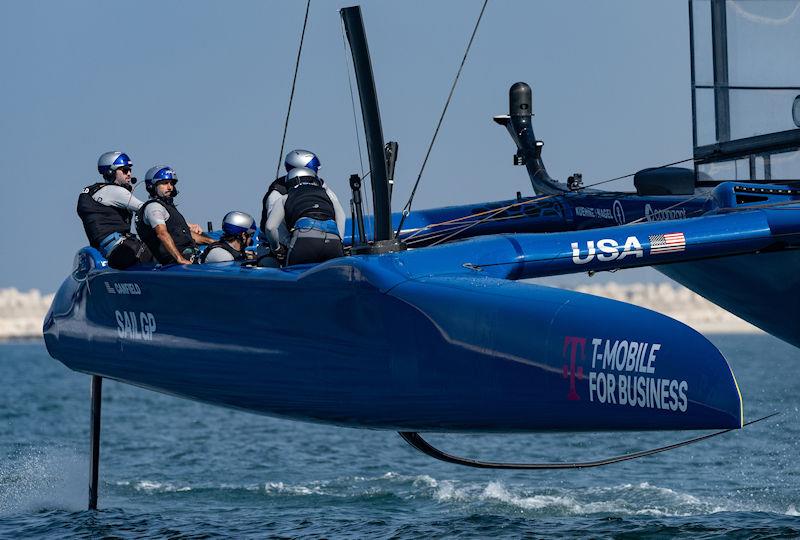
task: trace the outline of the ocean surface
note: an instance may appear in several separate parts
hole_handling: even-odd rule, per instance
[[[42,342],[1,344],[0,353],[0,538],[261,538],[272,537],[387,538],[551,538],[800,538],[800,351],[764,334],[711,337],[729,359],[741,388],[748,420],[777,411],[780,416],[699,444],[638,460],[590,470],[525,472],[473,470],[435,461],[413,450],[394,433],[348,429],[284,421],[211,407],[108,381],[104,385],[99,511],[87,512],[89,376],[72,372],[48,356]],[[449,451],[483,459],[535,461],[589,460],[676,441],[694,433],[553,434],[501,436],[430,435],[430,440]]]

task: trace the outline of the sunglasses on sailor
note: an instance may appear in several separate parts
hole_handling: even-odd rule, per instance
[[[132,167],[125,166],[117,168],[124,174],[128,174],[131,173],[132,169]]]

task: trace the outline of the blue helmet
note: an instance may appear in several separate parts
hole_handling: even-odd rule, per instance
[[[113,179],[113,174],[119,167],[132,167],[133,165],[132,161],[128,155],[120,151],[111,151],[104,153],[99,157],[97,167],[99,173],[106,179]]]
[[[222,228],[225,234],[228,235],[235,236],[243,233],[248,234],[254,234],[256,230],[256,226],[253,217],[246,213],[238,211],[231,211],[224,216],[222,223]]]
[[[318,157],[312,152],[300,149],[296,149],[287,154],[285,160],[285,167],[287,172],[289,172],[293,169],[303,167],[310,169],[317,173],[321,165]]]
[[[161,182],[169,180],[177,183],[178,180],[177,175],[173,169],[169,166],[163,165],[159,165],[152,167],[146,172],[145,179],[145,185],[148,192],[152,193],[156,185]]]

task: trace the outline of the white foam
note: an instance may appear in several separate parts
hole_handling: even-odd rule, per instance
[[[524,509],[535,510],[546,508],[560,508],[565,510],[572,511],[578,507],[577,502],[572,497],[564,496],[544,495],[524,496],[514,495],[500,482],[490,482],[484,489],[479,498],[484,499],[495,500]]]
[[[800,516],[800,512],[797,511],[796,507],[792,503],[787,509],[785,513],[786,515],[795,517]]]
[[[137,491],[142,491],[150,493],[186,492],[192,490],[192,487],[188,486],[179,486],[166,482],[162,482],[146,480],[142,480],[133,484],[134,489]]]
[[[714,500],[646,482],[590,487],[567,488],[561,487],[534,489],[524,484],[507,484],[501,481],[491,481],[487,483],[465,482],[447,479],[437,479],[429,475],[405,475],[392,471],[374,476],[344,476],[328,480],[310,481],[294,484],[281,481],[271,481],[255,484],[224,484],[204,486],[210,489],[242,490],[280,496],[326,496],[340,498],[367,496],[385,492],[408,498],[424,497],[445,504],[476,504],[480,506],[490,503],[493,508],[504,505],[516,512],[522,511],[567,516],[583,516],[600,514],[661,517],[683,517],[733,511],[752,511],[781,512],[770,508],[754,508],[752,503],[738,502],[734,499]],[[131,486],[138,491],[149,493],[191,491],[192,487],[145,479],[133,482],[121,481],[116,485]],[[800,516],[794,504],[784,512],[790,516]],[[83,509],[83,497],[79,506]]]
[[[493,502],[508,506],[518,510],[539,512],[543,511],[559,515],[581,515],[604,514],[664,517],[683,517],[735,510],[728,505],[720,505],[718,501],[705,500],[691,494],[647,483],[631,484],[572,489],[545,489],[533,493],[525,486],[510,486],[498,481],[481,484],[472,483],[462,484],[448,480],[438,480],[430,478],[426,485],[433,488],[431,496],[435,501],[447,503]]]
[[[57,448],[44,448],[25,452],[0,465],[0,515],[34,512],[46,509],[58,509],[76,511],[85,509],[88,501],[88,465],[84,457],[75,451]]]
[[[287,485],[282,482],[267,482],[264,486],[264,491],[267,493],[276,493],[296,495],[319,495],[323,494],[322,486],[318,485],[304,486],[306,485]]]

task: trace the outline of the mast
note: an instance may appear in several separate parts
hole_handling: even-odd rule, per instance
[[[374,214],[374,233],[376,242],[390,240],[392,236],[389,188],[384,150],[384,141],[381,121],[370,58],[360,7],[354,6],[340,10],[353,59],[359,94],[370,166]]]

